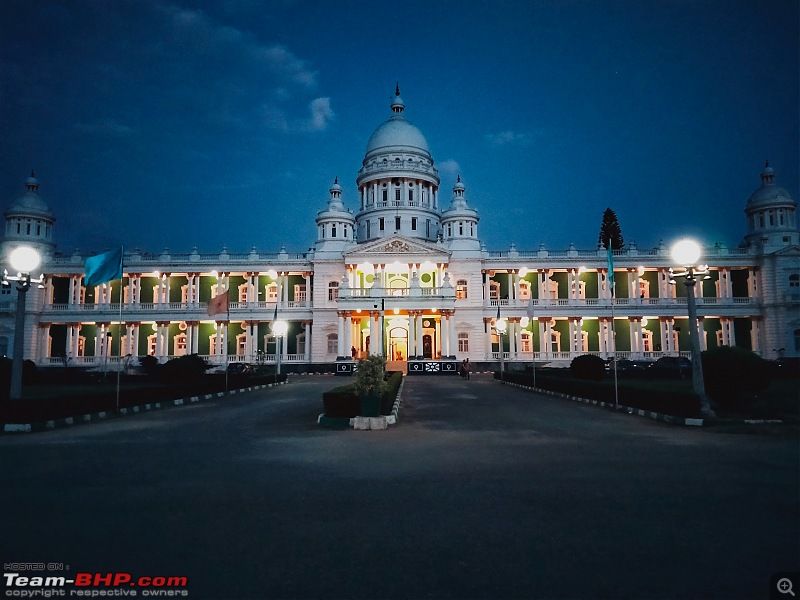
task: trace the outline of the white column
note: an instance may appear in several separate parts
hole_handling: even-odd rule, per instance
[[[340,311],[337,316],[337,357],[345,356],[344,347],[344,312]]]
[[[416,335],[417,350],[416,354],[421,357],[423,354],[423,318],[422,313],[418,313],[416,324],[417,328]]]
[[[305,272],[303,275],[305,283],[305,289],[306,293],[305,302],[305,307],[308,308],[311,306],[311,275],[309,272]],[[307,346],[309,340],[307,338]]]
[[[194,349],[194,352],[199,353],[199,336],[200,322],[194,323],[193,336],[193,341],[192,345]],[[138,328],[137,330],[137,336],[138,334]]]
[[[442,357],[447,356],[451,354],[450,349],[450,345],[449,324],[450,326],[449,318],[443,310],[440,322],[441,336],[441,353]]]
[[[491,278],[489,272],[484,272],[484,296],[485,300],[484,302],[484,306],[490,306],[490,292],[491,288],[490,283]]]
[[[552,319],[548,319],[545,323],[544,341],[546,350],[544,351],[546,352],[545,356],[549,358],[552,356],[552,327],[553,323]]]
[[[513,272],[507,273],[507,278],[508,300],[509,306],[513,306],[514,292],[514,281]]]
[[[168,305],[170,301],[171,281],[171,277],[170,273],[165,275],[164,292],[164,303]]]
[[[408,350],[409,356],[416,356],[416,341],[415,337],[416,331],[416,319],[417,319],[415,311],[409,311],[409,318],[408,341]]]
[[[661,348],[661,352],[666,355],[670,352],[671,341],[668,335],[666,319],[664,318],[660,318],[659,321],[660,336]]]
[[[758,278],[758,274],[753,267],[748,270],[748,293],[749,297],[754,299],[758,298],[759,293]]]
[[[73,325],[68,325],[66,333],[65,355],[68,359],[74,357],[73,350],[74,340],[76,333]]]
[[[76,278],[74,275],[70,275],[69,281],[68,304],[72,305],[76,304]]]
[[[698,333],[701,351],[707,350],[707,335],[704,328],[704,317],[698,317],[697,321],[698,325]]]
[[[761,346],[761,318],[751,318],[751,345],[752,351],[760,355],[762,351]]]
[[[485,357],[490,360],[492,353],[492,342],[491,319],[484,319],[484,327]]]
[[[344,353],[340,356],[352,356],[351,351],[352,345],[352,337],[353,327],[352,318],[349,313],[346,313],[344,320],[345,339],[344,340]]]
[[[455,311],[451,311],[449,315],[449,325],[448,329],[450,342],[449,343],[449,356],[456,356],[458,348],[457,347],[456,337],[455,316]]]
[[[669,350],[671,354],[677,354],[680,350],[679,345],[675,343],[674,318],[666,318],[666,330],[668,345]]]
[[[371,355],[376,353],[376,348],[379,349],[379,346],[377,346],[377,332],[376,317],[377,313],[374,311],[369,312],[369,335],[370,339],[369,350],[369,354]]]

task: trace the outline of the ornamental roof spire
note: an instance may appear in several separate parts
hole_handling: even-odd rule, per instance
[[[401,116],[404,109],[404,103],[401,97],[400,98],[399,82],[396,84],[395,97],[391,105],[391,109],[395,116]]]

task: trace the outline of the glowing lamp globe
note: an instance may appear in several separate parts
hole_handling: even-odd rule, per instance
[[[689,239],[683,239],[673,244],[671,251],[671,255],[674,262],[682,266],[692,266],[698,263],[701,253],[701,249],[699,244],[693,240]]]
[[[288,322],[281,320],[276,320],[272,325],[271,329],[273,334],[279,337],[285,336],[288,331]]]
[[[21,246],[12,251],[9,257],[10,263],[13,269],[21,273],[30,273],[38,267],[41,261],[40,254],[34,248],[26,246]]]
[[[505,333],[507,326],[506,320],[501,318],[502,319],[497,320],[495,325],[495,329],[500,333]]]

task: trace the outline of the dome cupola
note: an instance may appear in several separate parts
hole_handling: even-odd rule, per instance
[[[449,208],[442,213],[443,242],[451,249],[464,250],[480,250],[477,226],[479,218],[476,210],[469,207],[465,196],[465,187],[459,175],[453,189],[453,197]]]
[[[439,176],[425,138],[418,128],[411,124],[405,117],[405,106],[397,84],[393,100],[390,105],[391,116],[374,131],[370,137],[357,181],[360,198],[360,209],[356,216],[357,236],[359,243],[395,235],[419,238],[431,242],[436,241],[440,230],[438,198]]]
[[[39,182],[32,170],[30,177],[25,180],[25,193],[15,200],[4,214],[5,218],[5,242],[24,242],[44,246],[43,250],[51,249],[55,247],[53,239],[53,226],[56,219],[49,207],[39,194]]]
[[[318,212],[316,219],[318,230],[317,251],[333,250],[340,251],[354,241],[355,231],[355,219],[351,211],[345,208],[342,198],[342,189],[336,176],[333,184],[329,190],[328,208]]]
[[[793,245],[800,243],[800,237],[798,233],[796,216],[797,202],[793,200],[789,192],[775,183],[775,172],[767,160],[761,174],[761,184],[748,198],[745,210],[748,218],[748,232],[745,238],[748,244],[756,244],[767,250]]]

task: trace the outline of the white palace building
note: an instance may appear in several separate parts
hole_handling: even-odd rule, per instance
[[[286,370],[321,371],[352,364],[352,358],[383,352],[388,359],[433,373],[468,357],[473,363],[497,363],[502,352],[507,363],[567,366],[573,357],[589,352],[608,358],[616,348],[618,357],[653,360],[665,355],[690,355],[686,285],[671,285],[669,248],[639,249],[634,244],[614,252],[615,297],[609,290],[605,249],[524,250],[488,251],[479,239],[479,214],[469,203],[460,177],[448,198],[440,194],[438,173],[424,135],[406,119],[398,89],[389,117],[370,137],[357,179],[359,198],[347,209],[337,180],[330,189],[327,204],[316,216],[317,242],[304,254],[221,251],[214,254],[125,251],[123,279],[87,289],[83,284],[85,256],[59,253],[54,242],[55,216],[39,193],[39,181],[32,175],[25,183],[25,192],[5,211],[4,259],[17,245],[33,245],[43,254],[44,287],[27,292],[24,356],[39,365],[101,366],[115,369],[125,356],[155,355],[160,361],[195,352],[217,366],[232,361],[274,363],[278,350]],[[744,205],[747,227],[743,247],[730,248],[720,244],[703,249],[710,277],[698,284],[697,308],[702,349],[718,345],[742,346],[770,359],[800,356],[800,233],[797,222],[797,203],[777,183],[768,164],[761,173],[761,183]],[[12,284],[0,295],[0,355],[9,354],[13,345],[16,292]],[[230,313],[207,316],[207,302],[228,288]],[[270,330],[275,316],[289,323],[288,333],[279,345]],[[498,308],[508,327],[503,336],[494,329]]]

